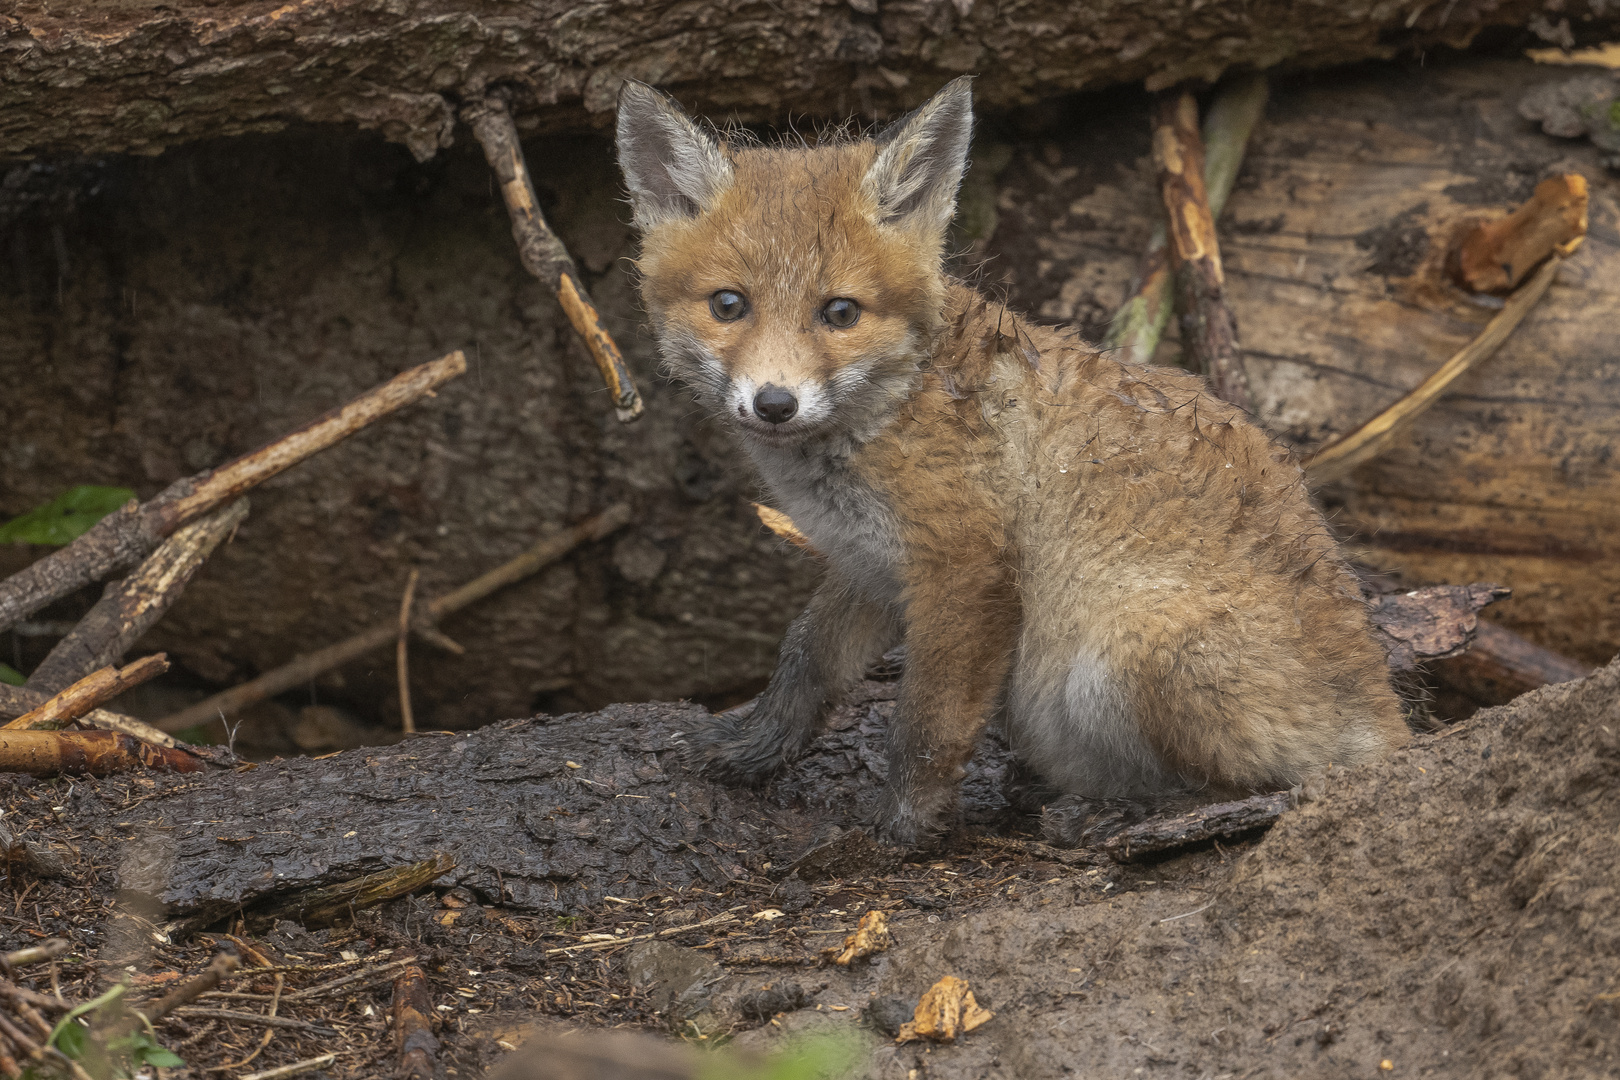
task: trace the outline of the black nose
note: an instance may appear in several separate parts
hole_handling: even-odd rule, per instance
[[[797,413],[798,405],[796,397],[789,391],[773,384],[766,384],[755,395],[753,406],[757,416],[771,424],[781,424],[791,419]]]

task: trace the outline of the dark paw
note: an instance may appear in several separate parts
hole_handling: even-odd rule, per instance
[[[728,783],[752,785],[760,783],[785,763],[786,755],[780,741],[771,738],[768,727],[749,722],[755,707],[750,703],[698,722],[682,738],[681,757],[686,767]]]
[[[947,832],[949,821],[950,800],[942,800],[926,806],[913,798],[890,798],[885,801],[873,831],[880,841],[909,852],[927,852],[937,848]]]

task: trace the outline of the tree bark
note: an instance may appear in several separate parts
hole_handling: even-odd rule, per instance
[[[340,123],[380,130],[424,160],[454,140],[455,102],[474,100],[492,86],[513,86],[521,125],[530,131],[598,127],[610,116],[619,83],[628,76],[668,86],[702,112],[754,121],[805,115],[883,114],[910,107],[955,74],[976,73],[981,104],[1007,107],[1078,89],[1142,81],[1155,90],[1240,67],[1320,67],[1469,41],[1486,26],[1524,26],[1535,16],[1569,19],[1581,32],[1603,32],[1620,22],[1620,12],[1590,0],[1471,0],[1442,4],[1376,4],[1369,1],[1303,6],[1282,0],[1216,0],[1202,5],[1122,0],[1076,5],[1063,0],[887,0],[881,5],[808,0],[671,5],[628,0],[539,0],[522,6],[487,0],[422,0],[404,5],[371,0],[284,4],[271,0],[176,0],[166,5],[110,7],[100,0],[63,0],[18,9],[0,19],[0,154],[154,152],[189,140],[278,129],[295,122]]]

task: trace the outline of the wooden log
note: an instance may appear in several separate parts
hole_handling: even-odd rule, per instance
[[[175,531],[127,577],[110,587],[72,631],[62,639],[28,677],[26,686],[49,693],[58,692],[88,674],[118,662],[140,637],[168,611],[215,548],[234,532],[249,510],[248,500],[244,497]]]
[[[95,707],[77,718],[80,723],[106,730],[120,732],[161,747],[171,748],[177,745],[176,740],[170,735],[132,717]],[[45,703],[51,696],[35,690],[0,683],[0,717],[9,718],[21,716]]]
[[[285,898],[279,898],[268,908],[254,913],[248,920],[250,929],[259,930],[270,928],[279,920],[291,920],[311,928],[331,925],[353,913],[417,891],[455,868],[455,860],[442,853],[436,853],[429,858],[406,865],[394,867],[335,884],[299,892]]]
[[[413,962],[402,969],[394,980],[390,1014],[397,1064],[394,1075],[401,1080],[433,1080],[439,1043],[432,1031],[433,1008],[430,990],[421,965]]]
[[[222,692],[159,721],[156,726],[165,731],[177,731],[235,713],[249,705],[308,682],[313,677],[399,639],[398,621],[390,620],[375,625],[339,643],[298,658],[251,681]],[[527,578],[563,556],[581,543],[602,539],[624,525],[631,519],[628,505],[618,504],[540,543],[511,561],[420,607],[420,618],[427,627],[503,588]]]
[[[1463,237],[1457,251],[1457,277],[1462,285],[1476,292],[1505,292],[1517,286],[1535,267],[1553,255],[1568,257],[1585,239],[1588,225],[1588,184],[1581,174],[1561,174],[1541,181],[1528,201],[1506,217],[1478,222]]]
[[[0,730],[0,772],[16,772],[41,777],[78,773],[100,776],[141,768],[165,769],[177,772],[199,772],[205,768],[205,761],[182,749],[153,746],[121,733],[102,731],[56,731]]]
[[[1251,135],[1264,110],[1270,87],[1265,75],[1249,72],[1222,83],[1205,117],[1203,127],[1205,153],[1204,176],[1211,217],[1218,221],[1239,171]],[[1133,364],[1151,364],[1173,307],[1167,229],[1162,220],[1154,228],[1124,304],[1118,308],[1103,343],[1104,348],[1119,350],[1120,358]]]
[[[461,110],[463,118],[471,127],[497,177],[512,224],[512,232],[524,268],[556,295],[568,319],[597,364],[620,422],[632,422],[643,413],[643,403],[627,365],[584,286],[573,259],[540,210],[516,128],[504,98],[493,94]]]
[[[1238,342],[1236,321],[1224,298],[1225,284],[1214,220],[1205,183],[1205,158],[1195,97],[1188,90],[1162,96],[1154,110],[1153,153],[1161,196],[1167,213],[1170,264],[1181,321],[1184,366],[1204,374],[1217,396],[1241,408],[1251,408],[1251,396]]]
[[[379,419],[432,393],[437,387],[466,372],[466,357],[458,350],[435,361],[412,368],[298,430],[215,469],[178,481],[144,504],[131,504],[103,519],[69,545],[42,558],[0,584],[0,630],[4,630],[53,601],[146,557],[163,539],[182,526],[204,516],[310,456],[333,445]]]
[[[170,665],[165,654],[160,653],[142,658],[120,669],[109,666],[92,673],[43,702],[38,706],[3,725],[0,730],[44,730],[61,727],[77,719],[98,705],[167,671]]]

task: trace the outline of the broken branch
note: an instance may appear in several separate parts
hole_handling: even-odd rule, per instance
[[[79,722],[105,730],[120,732],[159,746],[172,748],[177,744],[173,737],[131,717],[99,708],[94,708],[77,718]],[[0,683],[0,717],[18,717],[44,704],[52,696],[39,691]]]
[[[177,731],[224,716],[233,715],[249,705],[308,682],[316,676],[396,640],[398,631],[395,619],[375,625],[339,643],[298,658],[251,681],[222,692],[159,721],[156,726],[165,731]],[[535,545],[521,556],[422,606],[418,618],[429,626],[511,584],[527,578],[582,543],[602,539],[628,522],[631,512],[626,504],[617,504],[607,510]]]
[[[1212,838],[1233,835],[1270,824],[1293,804],[1293,795],[1287,791],[1201,807],[1182,814],[1154,817],[1127,828],[1103,842],[1100,848],[1118,861],[1125,862],[1150,853],[1188,845]]]
[[[1435,665],[1433,671],[1440,682],[1473,700],[1486,705],[1506,703],[1521,694],[1541,686],[1563,683],[1587,677],[1593,672],[1589,667],[1553,651],[1544,648],[1497,624],[1481,619],[1477,624],[1473,645],[1468,651]]]
[[[183,749],[154,746],[122,733],[109,731],[40,731],[0,729],[0,772],[18,772],[40,777],[54,776],[63,773],[80,773],[101,776],[143,767],[197,773],[205,768],[204,761]]]
[[[109,666],[94,672],[63,690],[33,709],[3,725],[3,730],[43,730],[60,727],[80,717],[101,703],[168,670],[169,664],[165,654],[160,653],[142,658],[120,669]]]
[[[117,663],[142,635],[166,613],[213,550],[235,531],[248,512],[248,501],[243,497],[222,509],[178,529],[122,581],[110,587],[73,630],[57,644],[27,679],[27,686],[50,693],[59,691],[92,672]]]
[[[427,981],[420,965],[413,960],[395,977],[390,1011],[398,1063],[395,1075],[400,1080],[432,1080],[439,1042],[432,1032],[433,1007]]]
[[[1540,181],[1530,199],[1506,218],[1476,223],[1464,237],[1457,250],[1457,276],[1461,284],[1475,292],[1504,292],[1517,286],[1540,262],[1555,254],[1566,257],[1574,252],[1586,235],[1588,220],[1588,186],[1581,174],[1562,174]]]
[[[505,101],[493,95],[463,110],[463,118],[471,127],[500,183],[502,195],[512,223],[512,231],[524,269],[554,292],[570,322],[592,356],[611,395],[619,422],[632,422],[643,413],[643,403],[628,368],[584,286],[571,256],[544,218],[537,201],[514,122]]]
[[[1354,431],[1320,449],[1305,460],[1304,467],[1311,483],[1319,485],[1343,478],[1356,467],[1383,452],[1462,375],[1495,352],[1547,291],[1562,261],[1554,258],[1543,265],[1534,276],[1517,290],[1474,340],[1454,355],[1420,385]]]
[[[1153,155],[1168,223],[1170,266],[1175,281],[1186,366],[1205,375],[1217,396],[1241,408],[1249,409],[1251,396],[1237,341],[1236,322],[1224,299],[1224,279],[1213,215],[1205,182],[1205,159],[1196,100],[1188,90],[1161,97],[1154,110]]]
[[[439,854],[429,859],[366,875],[333,885],[312,889],[276,903],[272,908],[249,915],[249,926],[256,928],[271,926],[282,920],[291,920],[307,927],[326,926],[355,911],[374,906],[415,891],[455,868],[455,860],[447,855]]]
[[[433,393],[434,389],[466,371],[466,357],[458,350],[435,361],[412,368],[298,430],[218,468],[175,482],[147,503],[131,503],[104,518],[69,545],[42,558],[0,584],[0,630],[4,630],[53,601],[145,558],[163,539],[182,526],[209,513],[306,458],[333,445],[384,416]]]
[[[1239,172],[1251,133],[1265,110],[1269,85],[1264,74],[1240,75],[1222,83],[1204,120],[1203,137],[1206,150],[1204,175],[1211,218],[1219,219]],[[1116,311],[1103,347],[1119,351],[1119,358],[1129,363],[1150,364],[1172,310],[1168,256],[1168,231],[1161,220],[1155,225],[1126,302]]]

